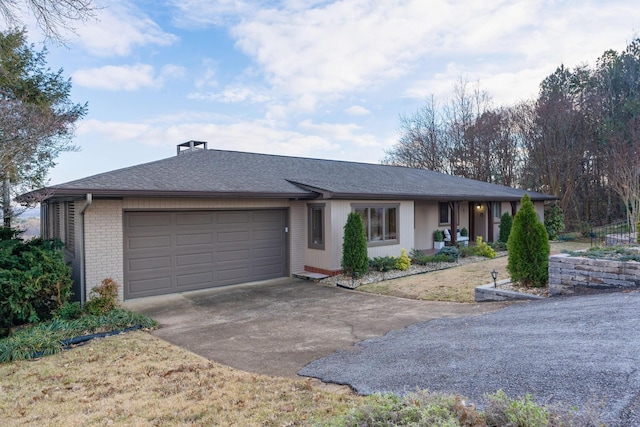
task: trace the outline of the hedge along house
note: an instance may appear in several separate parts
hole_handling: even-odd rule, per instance
[[[75,296],[84,302],[91,289],[109,276],[122,285],[120,298],[129,299],[282,277],[303,271],[333,274],[340,272],[343,229],[349,211],[359,212],[364,218],[369,245],[369,257],[400,254],[401,249],[426,249],[432,247],[434,229],[468,228],[471,236],[480,236],[489,241],[497,239],[500,215],[506,211],[514,213],[525,191],[424,170],[392,166],[206,149],[206,142],[189,141],[178,146],[178,156],[121,169],[34,191],[19,197],[22,201],[37,197],[41,199],[41,228],[43,238],[59,238],[65,242],[67,257],[73,271]],[[554,198],[538,193],[529,193],[542,219],[544,201]]]

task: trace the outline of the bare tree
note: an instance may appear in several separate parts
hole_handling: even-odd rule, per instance
[[[46,38],[60,42],[64,41],[63,36],[64,31],[73,31],[72,21],[84,21],[95,17],[94,15],[96,8],[91,0],[0,0],[0,18],[4,19],[6,29],[23,27],[25,23],[23,19],[25,14],[29,14],[33,15],[39,28],[44,34]]]
[[[386,156],[382,163],[388,164],[427,169],[443,172],[447,172],[447,160],[449,153],[443,133],[443,123],[433,96],[412,116],[400,116],[400,137],[399,142],[386,152]]]
[[[640,117],[636,116],[633,120],[629,122],[625,130],[609,141],[608,148],[610,163],[610,170],[608,176],[610,186],[620,197],[625,207],[628,222],[633,225],[637,225],[640,217]]]

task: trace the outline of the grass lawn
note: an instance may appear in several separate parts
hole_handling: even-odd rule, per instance
[[[369,284],[358,287],[358,291],[415,299],[433,301],[446,301],[470,303],[474,302],[474,291],[476,286],[492,282],[490,272],[494,269],[499,273],[498,280],[509,278],[506,269],[508,258],[504,256],[493,259],[483,259],[478,262],[463,264],[459,266],[447,269]],[[579,242],[551,242],[551,253],[559,253],[563,250],[575,251],[588,248],[591,244]]]
[[[32,425],[48,426],[129,425],[143,426],[164,425],[221,425],[264,426],[307,425],[313,417],[330,418],[361,402],[363,398],[352,394],[336,394],[313,387],[308,381],[272,377],[239,371],[207,360],[140,331],[95,340],[84,346],[40,359],[0,364],[0,418],[3,426]]]

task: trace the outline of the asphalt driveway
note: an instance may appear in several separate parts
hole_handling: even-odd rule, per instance
[[[612,426],[640,426],[640,291],[626,293],[615,293],[555,299],[519,304],[483,316],[436,320],[420,323],[359,343],[353,348],[341,350],[328,357],[317,360],[300,371],[300,375],[315,377],[323,381],[349,385],[360,393],[393,392],[401,394],[418,389],[465,395],[476,403],[482,403],[483,395],[501,389],[513,397],[531,394],[541,403],[559,403],[584,409],[586,404],[602,411],[605,420]]]
[[[312,361],[331,354],[337,350],[350,348],[356,343],[417,322],[444,317],[474,316],[505,307],[502,303],[463,304],[439,302],[425,302],[367,294],[295,279],[282,279],[259,284],[227,287],[209,290],[129,300],[125,306],[153,317],[160,323],[160,328],[152,333],[156,336],[214,361],[246,371],[281,376],[296,377],[299,370]]]

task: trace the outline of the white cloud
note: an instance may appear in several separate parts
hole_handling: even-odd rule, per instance
[[[357,116],[363,116],[370,115],[371,111],[366,108],[359,105],[353,105],[345,110],[346,113],[350,115]]]
[[[181,21],[226,26],[236,41],[236,46],[252,59],[267,80],[281,94],[291,97],[288,108],[295,110],[299,105],[308,112],[347,93],[381,90],[392,81],[405,80],[407,93],[424,94],[424,87],[441,85],[444,80],[452,81],[463,75],[471,81],[493,76],[506,77],[499,98],[518,99],[523,77],[537,75],[533,70],[543,70],[542,64],[577,63],[595,58],[608,48],[622,48],[615,45],[636,26],[640,15],[636,5],[626,0],[602,2],[594,1],[564,3],[552,0],[480,2],[472,3],[452,0],[385,2],[369,0],[316,1],[294,0],[267,1],[233,0],[212,3],[204,0],[175,1]],[[457,70],[461,73],[442,79],[442,75]],[[440,63],[453,64],[448,68],[437,68]],[[530,81],[525,93],[532,93]],[[487,64],[497,66],[492,71]],[[513,86],[505,90],[510,81]]]
[[[193,99],[211,101],[216,101],[226,103],[239,103],[243,102],[258,103],[268,102],[271,98],[263,91],[246,87],[228,87],[220,92],[205,92],[207,93],[197,92],[188,95],[188,99]]]
[[[384,147],[390,142],[364,131],[358,125],[352,124],[315,123],[309,120],[299,123],[298,130],[278,126],[264,120],[242,121],[221,117],[205,117],[198,113],[184,113],[173,116],[165,116],[134,123],[123,121],[102,121],[94,119],[84,120],[78,128],[78,138],[96,141],[103,140],[112,143],[118,142],[137,145],[140,152],[139,145],[171,147],[190,139],[208,141],[209,148],[297,156],[359,161],[377,162]]]
[[[116,91],[122,90],[127,91],[132,91],[147,87],[156,88],[161,87],[167,79],[176,78],[183,76],[185,72],[184,68],[176,65],[169,64],[164,66],[157,76],[153,66],[148,64],[134,64],[136,65],[113,66],[111,65],[95,68],[77,70],[72,76],[74,84],[81,86],[97,89]]]
[[[178,39],[175,35],[165,32],[151,19],[128,1],[110,1],[97,11],[97,21],[92,20],[77,29],[79,43],[92,54],[98,56],[122,56],[129,55],[134,48],[151,45],[166,46],[175,43]]]

